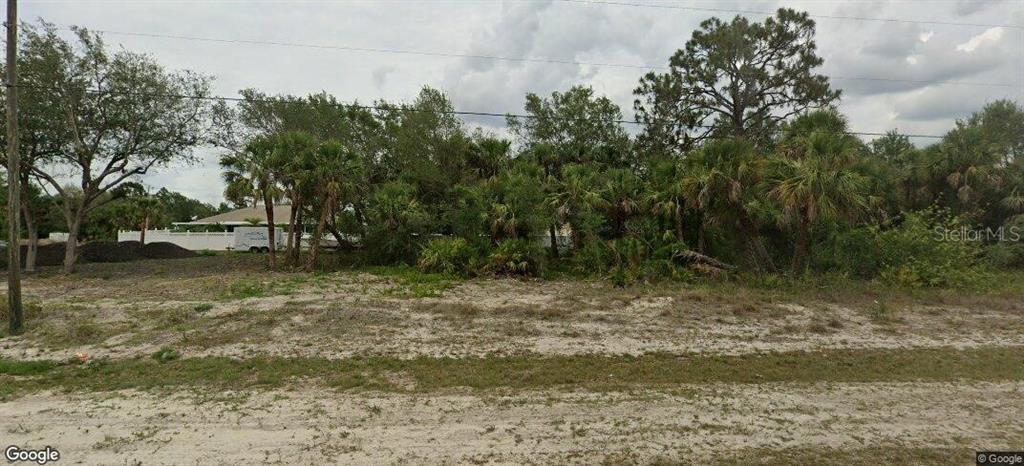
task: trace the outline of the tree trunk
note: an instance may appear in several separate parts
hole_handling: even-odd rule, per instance
[[[336,226],[330,223],[326,223],[326,228],[332,235],[338,243],[340,248],[343,243],[347,243],[347,241],[344,237],[338,230]]]
[[[270,195],[264,194],[264,202],[267,219],[268,231],[269,266],[272,270],[276,268],[276,252],[275,229],[273,210],[273,201]]]
[[[796,234],[792,267],[795,272],[802,273],[806,268],[807,258],[809,254],[810,224],[805,219],[801,218],[799,222]]]
[[[25,272],[34,272],[36,267],[36,261],[38,245],[38,229],[31,211],[25,202],[22,207],[22,212],[28,237],[27,239],[26,254],[24,268]],[[20,245],[19,247],[19,255],[20,253]],[[23,199],[28,198],[23,196]]]
[[[295,266],[299,266],[299,262],[302,245],[302,239],[304,232],[303,206],[301,200],[295,205],[293,205],[293,210],[296,211],[296,217],[295,221],[296,225],[295,240],[294,248],[291,252],[292,256],[290,263]]]
[[[68,236],[65,248],[65,255],[63,267],[63,273],[69,274],[74,272],[78,256],[78,236],[83,215],[79,213],[69,222],[69,229]]]
[[[697,248],[699,253],[704,254],[705,253],[706,243],[706,223],[702,214],[698,228]]]
[[[295,231],[296,207],[296,200],[294,195],[291,196],[292,202],[289,215],[286,248],[285,255],[286,259],[286,263],[291,263],[292,249],[295,245],[294,237]]]
[[[778,271],[769,253],[768,252],[763,240],[753,222],[745,213],[741,215],[741,224],[747,236],[750,255],[755,263],[755,267],[760,271],[765,271],[773,273]]]
[[[684,232],[683,213],[682,204],[677,202],[676,205],[674,215],[674,223],[676,240],[681,243],[684,242]]]
[[[149,216],[147,213],[144,217],[140,234],[140,246],[145,244],[145,239],[149,224]]]
[[[559,256],[556,227],[553,223],[549,225],[549,234],[551,245],[551,254],[553,258],[558,258]]]
[[[749,244],[753,254],[756,258],[758,263],[758,267],[761,271],[765,271],[771,273],[776,273],[778,270],[765,245],[763,238],[755,233],[750,239]]]
[[[312,272],[315,270],[318,263],[318,259],[320,247],[320,242],[327,219],[328,214],[330,209],[328,204],[321,209],[321,214],[311,240],[310,254],[307,266],[307,271]]]

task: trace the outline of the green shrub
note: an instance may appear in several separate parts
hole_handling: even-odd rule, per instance
[[[642,267],[647,257],[647,247],[642,241],[631,237],[625,237],[607,242],[612,264],[610,278],[615,285],[621,287],[634,283],[641,278],[643,271]]]
[[[995,267],[1004,268],[1024,268],[1024,215],[1017,215],[1007,220],[1002,226],[1001,235],[997,239],[1000,241],[985,248],[985,256],[988,262]]]
[[[985,248],[985,257],[988,262],[994,266],[1000,268],[1024,268],[1024,244],[1016,242],[999,242]]]
[[[500,275],[538,275],[542,271],[544,254],[539,244],[529,239],[510,239],[500,243],[489,256],[488,270],[492,273]]]
[[[377,264],[412,263],[419,248],[419,237],[431,230],[431,218],[416,196],[416,187],[407,183],[394,181],[386,183],[377,189],[369,198],[366,211],[367,223],[363,244]]]
[[[852,230],[835,236],[827,250],[832,257],[823,263],[823,268],[836,270],[862,278],[877,278],[894,285],[913,287],[961,287],[979,283],[985,277],[982,247],[978,242],[951,239],[943,232],[960,230],[966,225],[941,211],[926,210],[907,214],[901,223],[896,227],[884,229],[874,226]]]
[[[180,359],[181,356],[180,353],[172,348],[167,347],[163,347],[152,355],[151,358],[161,363],[164,363]]]
[[[612,263],[611,255],[607,247],[603,241],[597,240],[588,240],[582,242],[579,249],[575,251],[573,258],[573,265],[576,272],[585,275],[595,275],[602,276],[610,270]]]
[[[477,254],[464,238],[437,238],[428,242],[420,253],[417,265],[420,270],[427,273],[460,274],[467,274],[471,272],[476,259]]]
[[[903,223],[897,228],[881,232],[876,246],[881,252],[882,269],[880,275],[885,280],[895,284],[918,287],[966,286],[980,281],[983,277],[980,243],[975,242],[951,240],[941,236],[942,229],[954,230],[963,227],[962,223],[940,213],[924,212],[908,214]]]

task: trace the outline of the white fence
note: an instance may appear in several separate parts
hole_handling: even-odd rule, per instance
[[[168,230],[146,230],[146,242],[169,242],[190,250],[227,250],[234,245],[234,232],[172,232]],[[140,241],[141,231],[119,231],[118,236],[118,241]]]

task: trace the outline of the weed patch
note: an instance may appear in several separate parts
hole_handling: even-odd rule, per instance
[[[54,363],[4,361],[0,365],[0,396],[50,389],[95,391],[176,387],[201,387],[220,389],[276,388],[301,380],[305,383],[340,389],[426,392],[461,387],[483,390],[565,388],[599,390],[626,390],[639,387],[664,388],[685,384],[738,383],[901,382],[905,381],[1024,380],[1024,347],[987,347],[971,349],[885,349],[779,353],[763,355],[723,356],[653,354],[641,356],[532,356],[465,358],[426,358],[405,359],[378,357],[333,360],[313,358],[257,358],[241,360],[221,357],[190,358],[158,362],[148,358],[97,362],[73,366]],[[394,373],[402,373],[402,383],[395,383]]]

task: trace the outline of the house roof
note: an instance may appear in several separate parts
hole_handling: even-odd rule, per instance
[[[208,225],[212,224],[233,225],[247,225],[251,223],[249,220],[258,220],[265,225],[267,221],[266,209],[262,204],[254,207],[247,207],[188,222],[177,222],[176,225]],[[287,224],[290,218],[291,210],[291,204],[283,204],[273,206],[274,224]]]

